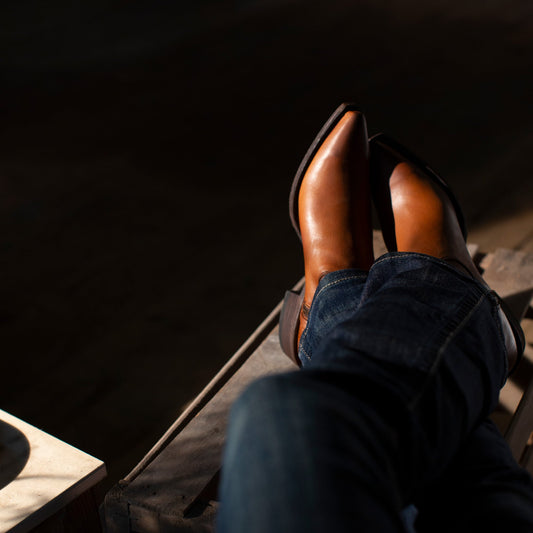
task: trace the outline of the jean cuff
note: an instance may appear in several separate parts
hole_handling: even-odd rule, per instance
[[[368,272],[360,269],[350,268],[329,272],[322,277],[315,292],[309,312],[308,322],[300,340],[298,355],[303,366],[311,360],[313,349],[317,344],[340,320],[347,313],[353,313],[358,307]]]

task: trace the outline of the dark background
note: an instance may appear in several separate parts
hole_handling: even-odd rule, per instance
[[[472,237],[486,252],[499,246],[533,251],[532,164],[533,3],[529,0],[469,1],[380,0],[311,2],[298,0],[161,2],[147,1],[86,2],[11,0],[0,7],[1,114],[0,127],[0,340],[2,355],[2,408],[106,461],[109,471],[108,486],[127,473],[303,273],[298,244],[288,221],[287,198],[292,176],[305,150],[323,122],[341,101],[356,101],[366,111],[370,132],[387,131],[422,155],[449,180],[463,203]]]

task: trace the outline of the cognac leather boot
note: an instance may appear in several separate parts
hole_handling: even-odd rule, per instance
[[[308,314],[319,280],[325,273],[348,268],[357,268],[368,270],[373,262],[373,256],[368,167],[369,150],[365,118],[353,105],[345,104],[337,110],[324,127],[306,155],[294,180],[291,195],[291,216],[296,232],[300,234],[303,248],[305,273],[305,286],[299,300],[295,299],[300,308],[291,313],[285,309],[280,320],[280,338],[283,349],[295,362],[299,363],[296,355],[300,337],[307,323]],[[294,330],[295,335],[291,338],[290,330]]]
[[[326,139],[313,159],[303,178],[299,194],[299,217],[305,268],[305,282],[304,297],[300,320],[298,341],[306,325],[308,312],[320,278],[326,273],[347,268],[360,268],[368,271],[373,262],[373,255],[370,210],[370,194],[368,176],[368,141],[364,116],[356,111],[348,111]]]
[[[466,230],[462,213],[458,203],[446,182],[426,164],[398,143],[384,135],[378,135],[371,139],[372,175],[373,196],[379,215],[385,240],[388,248],[402,252],[416,252],[439,258],[449,263],[459,270],[487,286],[471,257],[466,246]],[[523,333],[517,321],[500,301],[500,316],[509,362],[509,369],[513,368],[524,347]]]

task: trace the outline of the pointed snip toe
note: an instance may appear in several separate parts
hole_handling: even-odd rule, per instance
[[[384,133],[379,133],[369,138],[370,154],[370,168],[372,197],[377,209],[382,227],[383,236],[389,251],[397,251],[397,247],[395,235],[394,219],[390,196],[390,190],[388,180],[390,176],[383,176],[379,167],[384,153],[399,161],[407,161],[419,169],[438,187],[446,194],[453,208],[465,242],[467,238],[467,230],[464,216],[460,205],[446,181],[423,160],[393,138]]]
[[[326,122],[317,135],[304,156],[293,180],[289,197],[289,213],[292,225],[299,239],[302,240],[299,219],[298,202],[301,185],[306,172],[315,156],[325,140],[345,114],[350,111],[356,111],[360,112],[360,108],[352,103],[342,103],[334,112]]]
[[[355,236],[352,210],[356,210],[351,200],[358,195],[351,190],[357,186],[355,177],[361,174],[365,178],[368,189],[368,140],[366,134],[366,122],[358,107],[351,103],[344,103],[337,108],[321,129],[307,151],[293,179],[289,199],[289,212],[292,225],[303,246],[306,269],[306,284],[301,291],[287,291],[280,318],[279,336],[281,346],[286,355],[299,366],[298,339],[305,325],[300,312],[309,305],[319,276],[331,266],[335,269],[343,268],[345,262],[351,263],[354,257],[356,261],[363,255],[366,263],[369,255],[363,245],[354,246]],[[368,223],[361,224],[370,227],[370,196],[368,190],[366,195],[368,207]],[[368,239],[371,250],[371,228]],[[362,213],[359,218],[366,219],[366,213]],[[360,254],[360,248],[365,250]]]
[[[473,278],[486,285],[486,283],[471,260],[466,248],[467,231],[464,217],[459,203],[446,181],[439,175],[425,162],[395,140],[385,134],[381,133],[374,136],[369,140],[370,150],[370,178],[372,197],[378,213],[384,239],[389,251],[398,251],[397,231],[392,203],[391,184],[392,168],[401,163],[408,163],[417,170],[435,186],[435,190],[444,193],[442,196],[453,209],[458,226],[455,244],[450,247],[457,252],[444,256],[435,255],[464,271]],[[525,349],[525,337],[519,322],[507,305],[496,293],[492,291],[499,302],[501,324],[511,372],[515,369]],[[389,161],[387,167],[385,160]]]

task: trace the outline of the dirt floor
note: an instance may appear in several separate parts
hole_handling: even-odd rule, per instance
[[[197,2],[194,8],[118,3],[112,8],[96,1],[77,12],[58,0],[41,12],[37,2],[13,2],[1,17],[14,30],[1,35],[3,50],[0,150],[0,338],[3,353],[2,408],[106,461],[109,471],[107,487],[128,472],[302,274],[299,246],[288,221],[287,198],[292,176],[308,144],[333,109],[342,101],[357,101],[366,112],[371,133],[386,130],[430,161],[450,182],[462,202],[471,231],[470,238],[486,252],[500,246],[533,251],[533,117],[530,92],[533,80],[533,4],[528,0],[459,2],[399,0],[330,1],[317,5],[301,1]]]

